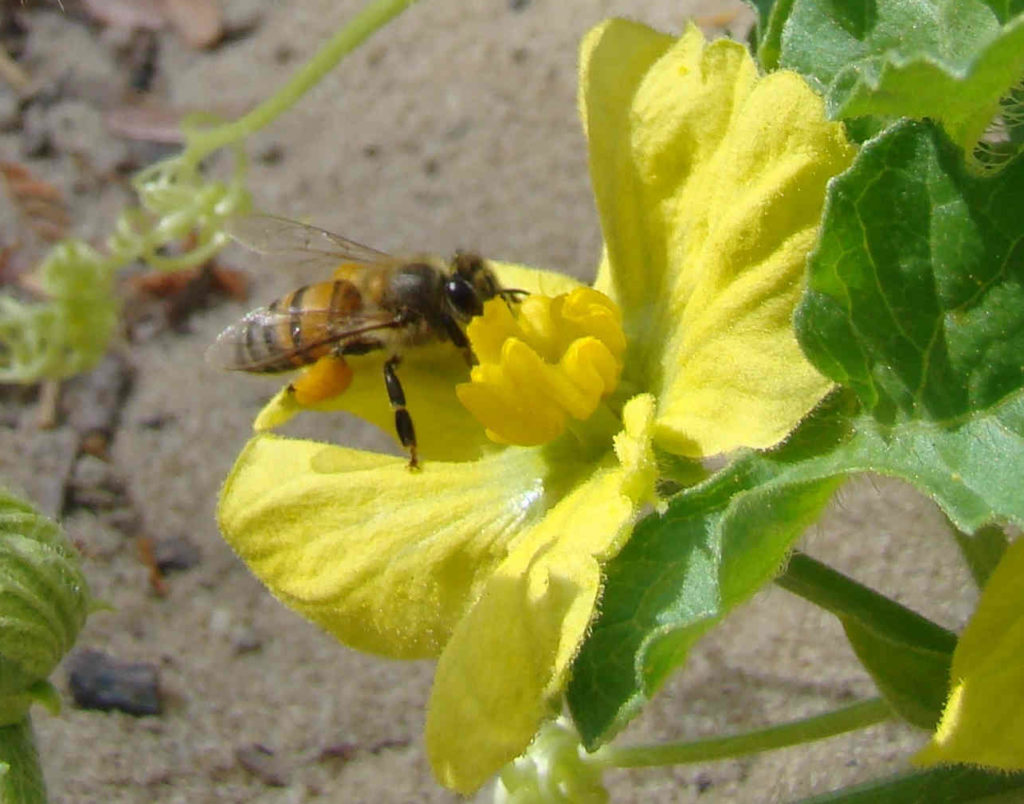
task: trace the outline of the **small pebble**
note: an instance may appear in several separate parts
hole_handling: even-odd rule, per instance
[[[235,631],[232,637],[232,648],[235,655],[242,655],[258,651],[262,648],[263,642],[262,638],[253,628],[244,626],[239,626]]]
[[[147,663],[123,662],[97,650],[85,649],[77,652],[68,660],[69,684],[75,703],[83,709],[100,710],[116,709],[134,715],[156,715],[162,713],[162,705],[157,666]]]
[[[187,536],[178,536],[174,537],[164,537],[156,540],[154,552],[156,566],[163,572],[182,571],[190,569],[198,565],[201,559],[199,547]]]

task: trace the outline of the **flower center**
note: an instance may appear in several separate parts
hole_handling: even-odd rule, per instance
[[[479,363],[471,370],[470,382],[461,384],[455,389],[460,402],[485,426],[488,437],[499,443],[526,446],[544,444],[559,436],[566,428],[569,417],[582,421],[592,416],[603,398],[618,386],[626,344],[618,306],[605,295],[586,286],[553,298],[534,294],[515,307],[498,298],[486,303],[482,314],[471,321],[466,332]]]

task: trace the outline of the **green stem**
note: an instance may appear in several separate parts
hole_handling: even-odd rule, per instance
[[[45,786],[29,718],[25,717],[22,721],[12,725],[0,727],[0,804],[46,804],[47,800]]]
[[[774,580],[779,586],[842,618],[851,618],[871,627],[877,634],[902,642],[945,653],[951,653],[958,639],[955,634],[911,610],[803,553],[793,552],[785,572]]]
[[[346,56],[373,34],[411,5],[416,0],[372,0],[360,13],[340,29],[320,49],[291,79],[281,90],[239,119],[214,128],[194,132],[190,135],[187,153],[196,163],[215,150],[248,137],[274,120],[296,102],[314,86]]]
[[[623,747],[607,746],[594,753],[588,760],[605,769],[652,766],[710,761],[781,748],[826,738],[879,723],[891,719],[894,713],[882,698],[872,698],[831,712],[738,735],[679,743]]]

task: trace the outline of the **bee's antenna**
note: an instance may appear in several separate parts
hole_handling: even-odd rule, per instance
[[[529,292],[521,289],[499,289],[496,294],[499,297],[504,301],[512,312],[512,305],[521,302],[522,300],[520,296],[524,297],[529,295]]]

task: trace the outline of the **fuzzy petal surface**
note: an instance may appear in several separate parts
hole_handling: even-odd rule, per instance
[[[628,537],[637,506],[653,494],[653,453],[649,444],[655,403],[648,394],[630,399],[624,410],[625,428],[616,440],[617,450],[625,456],[622,464],[611,458],[571,490],[535,526],[525,529],[487,580],[479,598],[455,630],[440,659],[428,713],[427,744],[434,771],[442,783],[462,793],[472,793],[500,768],[525,750],[545,718],[549,717],[591,620],[601,590],[601,564],[615,555]]]
[[[277,598],[351,647],[397,658],[436,657],[500,563],[506,560],[510,543],[542,518],[568,488],[574,487],[591,467],[562,460],[554,472],[543,450],[508,448],[473,462],[447,463],[427,460],[420,471],[410,472],[405,459],[267,434],[255,436],[241,453],[222,490],[217,516],[226,541]]]
[[[914,758],[918,764],[965,763],[1012,771],[1024,770],[1024,539],[1019,538],[1008,549],[986,585],[974,614],[958,641],[951,668],[952,691],[932,742]]]
[[[606,242],[605,258],[595,286],[620,302],[630,349],[626,362],[628,379],[658,396],[655,440],[668,451],[696,458],[744,446],[767,448],[781,441],[830,389],[830,383],[813,369],[797,345],[791,318],[803,286],[805,260],[815,240],[828,180],[848,166],[854,154],[840,124],[827,122],[822,101],[797,74],[783,71],[762,78],[745,47],[724,39],[708,44],[693,26],[677,41],[631,22],[613,20],[594,29],[582,43],[580,105],[590,146],[591,173]]]

